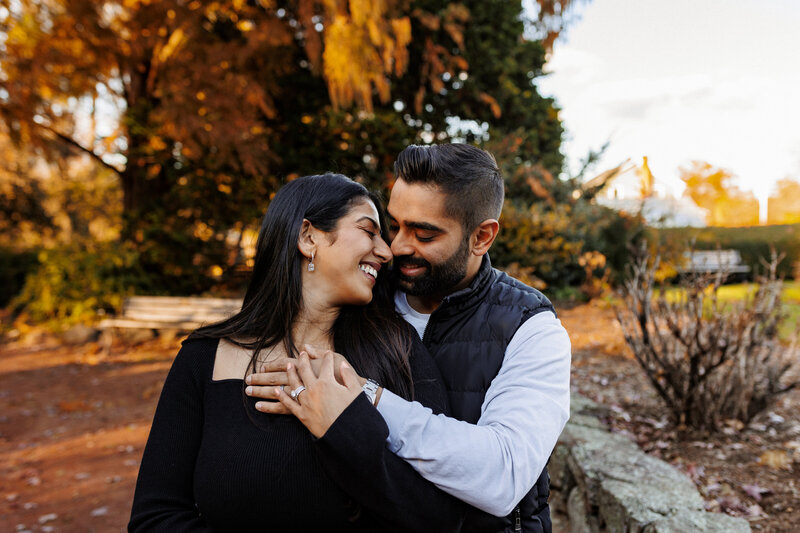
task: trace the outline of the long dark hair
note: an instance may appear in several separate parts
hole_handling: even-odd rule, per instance
[[[360,184],[341,174],[326,173],[298,178],[283,186],[273,198],[261,223],[252,275],[240,311],[226,320],[197,329],[190,337],[223,338],[237,345],[254,351],[248,369],[255,372],[258,354],[282,341],[286,352],[292,357],[299,353],[292,335],[292,327],[303,306],[301,274],[305,259],[296,246],[304,218],[316,228],[325,232],[334,232],[339,220],[348,214],[353,206],[360,201],[374,202],[380,217],[381,235],[386,240],[387,228],[380,199]],[[408,399],[413,398],[413,387],[408,359],[411,349],[413,332],[394,308],[389,276],[381,273],[373,290],[373,300],[366,306],[343,306],[332,328],[333,348],[344,355],[359,375],[374,379],[394,392]]]

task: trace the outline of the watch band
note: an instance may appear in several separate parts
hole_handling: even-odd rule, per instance
[[[380,385],[375,381],[371,379],[367,379],[366,383],[362,387],[362,389],[372,404],[375,405],[377,392]]]

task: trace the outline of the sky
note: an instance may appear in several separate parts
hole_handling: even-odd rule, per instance
[[[557,99],[566,133],[563,149],[571,169],[576,169],[589,150],[611,143],[595,170],[596,174],[629,158],[638,165],[646,155],[660,194],[680,195],[683,190],[679,169],[698,159],[732,171],[741,190],[752,191],[762,203],[763,218],[767,199],[777,180],[787,177],[800,178],[800,0],[588,0],[577,6],[577,19],[557,41],[546,68],[549,74],[537,83],[541,93]]]

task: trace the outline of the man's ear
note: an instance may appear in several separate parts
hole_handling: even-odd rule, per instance
[[[309,259],[311,258],[313,253],[316,253],[317,247],[318,232],[308,220],[304,219],[301,226],[298,239],[298,249],[302,255]]]
[[[499,232],[499,222],[494,219],[486,219],[478,225],[478,226],[473,232],[471,238],[472,242],[471,253],[477,256],[482,256],[487,253]]]

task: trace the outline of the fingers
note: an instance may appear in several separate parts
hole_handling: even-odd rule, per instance
[[[330,351],[327,351],[322,360],[320,371],[320,377],[331,378],[335,379],[334,374],[334,353]]]
[[[361,389],[361,384],[358,376],[354,370],[345,362],[340,363],[340,374],[342,378],[344,385],[349,389]]]
[[[301,379],[296,370],[296,365],[290,364],[287,369],[288,379],[288,386],[282,391],[288,394],[295,390],[304,385],[304,383]],[[299,401],[299,396],[295,400]]]
[[[271,400],[275,400],[275,386],[254,386],[250,385],[245,388],[245,393],[249,396],[256,398],[261,398]]]
[[[287,365],[290,361],[290,359],[286,357],[282,357],[274,360],[267,361],[261,365],[260,370],[261,373],[279,372],[285,372]]]
[[[288,384],[288,378],[284,367],[284,369],[280,371],[270,371],[266,373],[261,373],[251,374],[247,376],[245,381],[248,385],[271,386],[273,387]]]
[[[255,409],[262,413],[284,415],[293,414],[284,404],[279,401],[269,401],[267,402],[256,402]],[[273,392],[270,396],[270,398],[276,398],[280,399],[275,393],[273,388]],[[288,399],[288,395],[284,394],[287,397]]]
[[[312,369],[307,352],[300,352],[297,359],[297,364],[292,366],[293,369],[296,365],[296,373],[299,377],[300,380],[302,380],[300,384],[306,385],[308,387],[312,386],[317,381],[317,377]]]
[[[297,418],[302,420],[303,409],[302,408],[298,401],[292,399],[286,391],[278,388],[276,391],[280,405],[287,409],[289,413],[293,414]],[[299,400],[299,397],[296,399]]]

